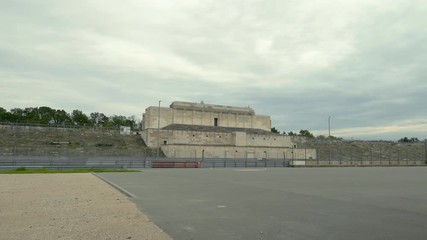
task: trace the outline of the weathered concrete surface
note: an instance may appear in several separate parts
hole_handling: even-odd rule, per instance
[[[136,206],[120,193],[101,180],[90,174],[32,174],[30,175],[0,175],[0,239],[8,240],[37,239],[43,240],[58,239],[85,239],[89,240],[98,239],[150,239],[154,240],[163,239],[172,239],[140,212]]]
[[[136,203],[152,220],[175,239],[325,239],[427,239],[427,167],[417,167],[393,168],[312,168],[292,169],[288,168],[272,169],[187,169],[149,170],[135,174],[115,174],[103,173],[102,175],[137,196]]]

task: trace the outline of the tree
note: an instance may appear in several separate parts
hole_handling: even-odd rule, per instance
[[[16,119],[14,115],[6,110],[6,109],[0,107],[0,122],[16,122]]]
[[[271,127],[271,132],[276,133],[280,134],[278,133],[280,133],[274,126],[272,129]]]
[[[289,133],[288,131],[288,135],[291,136],[297,136],[297,134],[292,132],[291,130]]]
[[[312,133],[311,134],[309,130],[300,130],[299,135],[300,136],[306,137],[309,138],[314,138],[314,135]]]
[[[326,140],[326,137],[324,135],[320,135],[316,137],[316,139],[321,140]]]
[[[409,143],[415,143],[420,141],[418,138],[414,137],[411,138],[405,137],[403,139],[402,137],[399,141],[398,139],[398,142]]]
[[[54,124],[61,125],[59,124],[64,125],[72,124],[73,122],[70,115],[64,110],[55,110],[54,116],[53,118]]]
[[[46,124],[55,124],[55,110],[49,107],[44,106],[37,109],[39,118],[39,123]]]
[[[25,111],[23,109],[19,108],[13,108],[15,109],[11,109],[10,112],[12,116],[12,122],[21,122],[25,119],[26,115]]]
[[[109,120],[111,125],[114,126],[130,126],[129,122],[128,122],[126,117],[124,116],[123,116],[114,115],[109,118]]]
[[[88,117],[80,110],[73,110],[71,117],[74,124],[78,126],[84,126],[91,125],[91,123]]]
[[[0,122],[8,121],[8,114],[7,110],[1,107],[0,108]]]
[[[95,112],[90,114],[90,119],[93,125],[97,126],[106,127],[108,126],[109,119],[105,114],[97,112]]]

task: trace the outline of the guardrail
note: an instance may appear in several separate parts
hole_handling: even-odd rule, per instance
[[[204,159],[201,164],[203,168],[228,168],[232,167],[237,168],[250,168],[265,167],[263,168],[269,167],[267,168],[276,167],[289,167],[289,163],[290,163],[288,159],[264,159],[260,160],[256,159]]]
[[[104,157],[84,157],[80,156],[72,157],[48,156],[0,156],[0,168],[15,168],[23,166],[23,167],[44,168],[228,168],[235,167],[233,168],[280,167],[290,167],[289,160],[281,159],[265,159],[261,160],[253,159],[197,159],[179,158],[173,159],[169,158],[133,157],[114,156]]]
[[[151,162],[145,159],[136,157],[63,157],[41,156],[28,156],[22,157],[18,156],[6,157],[2,156],[4,157],[0,157],[0,168],[7,169],[20,167],[41,168],[56,168],[60,169],[67,168],[112,168],[116,169],[135,168],[144,168],[151,167]]]
[[[384,160],[362,161],[358,160],[348,161],[333,161],[294,159],[264,159],[260,160],[254,159],[205,159],[163,158],[114,156],[104,157],[84,157],[80,156],[76,157],[40,156],[0,156],[0,169],[10,169],[19,167],[38,168],[54,168],[58,169],[83,168],[113,168],[117,169],[136,168],[266,168],[289,167],[347,167],[370,166],[426,166],[427,164],[424,160]]]

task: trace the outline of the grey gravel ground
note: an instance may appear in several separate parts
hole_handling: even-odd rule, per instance
[[[169,240],[170,236],[165,233],[140,212],[138,208],[122,194],[98,178],[90,174],[30,174],[26,175],[0,175],[0,240],[18,240],[27,239],[31,240],[72,239],[85,239],[89,240],[100,239],[124,239]]]

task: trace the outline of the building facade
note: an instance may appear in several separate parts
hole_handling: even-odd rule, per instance
[[[141,135],[148,147],[161,149],[168,158],[235,158],[258,159],[316,159],[316,153],[314,149],[299,149],[293,140],[293,137],[272,133],[270,117],[258,115],[249,107],[235,107],[200,103],[178,102],[173,102],[169,108],[163,107],[148,107],[143,116]]]

